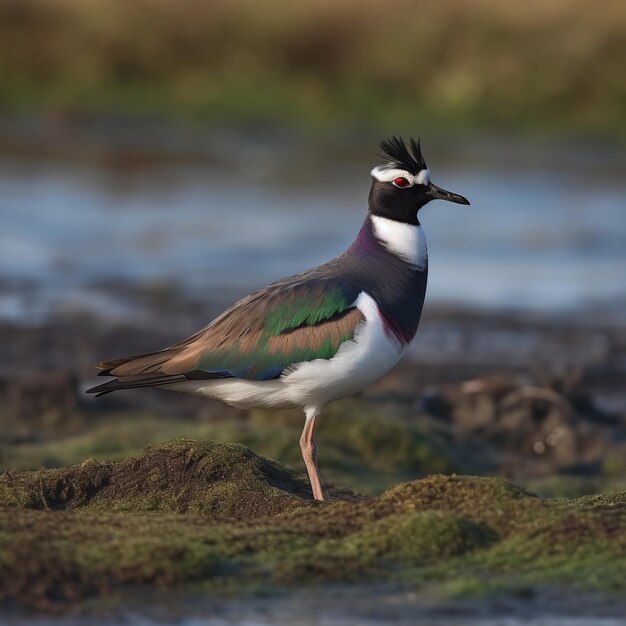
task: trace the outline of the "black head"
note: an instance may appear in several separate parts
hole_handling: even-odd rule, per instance
[[[465,197],[445,190],[433,184],[430,179],[430,173],[421,152],[420,142],[411,138],[408,146],[401,138],[395,136],[381,142],[380,147],[382,151],[381,158],[385,159],[386,163],[373,169],[371,173],[374,179],[369,196],[369,209],[371,214],[410,224],[419,224],[418,211],[431,200],[440,199],[462,204],[469,205],[469,201]]]

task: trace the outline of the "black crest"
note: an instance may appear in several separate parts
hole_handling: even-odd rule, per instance
[[[391,138],[383,140],[379,145],[382,151],[381,158],[388,160],[391,166],[403,169],[413,174],[416,174],[427,167],[421,152],[420,141],[418,137],[417,143],[412,137],[410,140],[410,149],[401,137],[392,136]]]

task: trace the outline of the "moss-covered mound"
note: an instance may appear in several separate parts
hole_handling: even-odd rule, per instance
[[[91,458],[79,465],[67,468],[18,473],[5,473],[0,479],[0,505],[52,510],[77,509],[106,512],[139,511],[162,511],[181,513],[197,513],[219,518],[253,519],[281,513],[302,506],[312,495],[307,480],[281,464],[258,456],[248,448],[235,444],[206,441],[176,440],[147,447],[143,454],[114,463],[101,463]]]
[[[0,599],[45,610],[86,598],[119,592],[129,585],[145,584],[165,589],[194,581],[196,590],[214,593],[243,593],[253,589],[335,582],[380,581],[417,587],[436,582],[445,593],[462,594],[554,584],[624,593],[626,589],[626,494],[618,493],[569,501],[543,501],[523,489],[498,479],[439,475],[395,486],[376,498],[359,498],[346,492],[330,491],[330,501],[321,505],[312,502],[307,482],[288,468],[260,457],[242,446],[209,442],[175,441],[148,448],[143,455],[107,465],[90,460],[71,468],[0,476]]]

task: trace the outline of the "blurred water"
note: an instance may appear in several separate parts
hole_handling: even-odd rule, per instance
[[[90,620],[62,619],[31,619],[27,622],[29,626],[159,626],[166,624],[170,626],[388,626],[392,624],[396,626],[623,626],[624,622],[621,618],[609,617],[580,617],[551,615],[514,617],[466,617],[450,616],[421,618],[414,615],[408,615],[403,618],[360,617],[338,616],[333,614],[326,616],[264,616],[252,615],[232,617],[198,617],[175,619],[165,622],[160,619],[154,620],[132,615],[113,620],[106,619]],[[25,626],[26,622],[7,621],[5,626]],[[5,622],[0,617],[0,626],[4,626]]]
[[[168,284],[208,299],[224,286],[239,293],[317,264],[339,253],[352,241],[365,215],[370,181],[367,163],[338,164],[331,177],[297,176],[259,170],[252,172],[203,163],[163,163],[149,167],[127,169],[41,159],[14,159],[4,156],[0,163],[0,316],[29,319],[57,310],[100,308],[113,303],[109,287],[117,281]],[[595,154],[593,170],[569,152],[567,169],[559,159],[527,158],[522,167],[504,166],[499,160],[429,161],[435,183],[470,197],[472,207],[433,202],[420,213],[430,249],[429,301],[489,307],[556,311],[600,303],[622,303],[626,297],[626,180],[611,155]]]
[[[224,599],[173,592],[155,594],[138,591],[126,597],[124,603],[99,604],[88,603],[80,610],[56,616],[17,614],[13,618],[0,614],[0,626],[156,626],[160,625],[185,626],[383,626],[390,624],[399,626],[623,626],[624,601],[621,597],[582,592],[575,597],[566,592],[547,588],[525,595],[506,594],[476,598],[452,599],[440,595],[441,590],[435,586],[421,593],[393,589],[388,586],[327,585],[323,587],[232,599]]]

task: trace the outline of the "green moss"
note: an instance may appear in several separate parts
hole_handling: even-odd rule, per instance
[[[545,501],[501,479],[437,475],[395,486],[378,497],[358,497],[346,491],[330,490],[330,501],[322,504],[312,502],[307,481],[285,466],[260,457],[241,445],[177,440],[148,447],[143,454],[115,463],[100,463],[92,459],[66,469],[6,474],[0,476],[0,601],[12,600],[44,610],[66,606],[89,597],[116,594],[126,586],[140,584],[166,589],[194,582],[210,593],[243,593],[247,591],[335,582],[376,581],[421,587],[435,583],[448,595],[475,595],[517,591],[544,584],[622,593],[626,590],[626,497],[623,492],[575,500]]]
[[[190,512],[222,517],[254,518],[266,516],[301,506],[310,489],[306,480],[278,463],[259,457],[246,447],[237,444],[183,440],[174,440],[166,443],[149,446],[142,455],[114,463],[100,463],[92,459],[66,469],[43,470],[18,474],[5,474],[0,480],[0,504],[13,507],[25,502],[30,508],[47,509],[82,509],[94,511],[153,511]]]
[[[579,498],[576,502],[580,507],[611,510],[615,509],[626,510],[626,490],[616,491],[618,490],[598,495],[590,495]]]
[[[337,549],[339,554],[352,555],[359,555],[370,560],[384,560],[395,564],[400,563],[419,565],[437,562],[441,559],[465,553],[478,547],[487,545],[496,539],[497,535],[487,527],[449,512],[435,511],[422,511],[397,516],[393,515],[376,521],[348,537]]]

